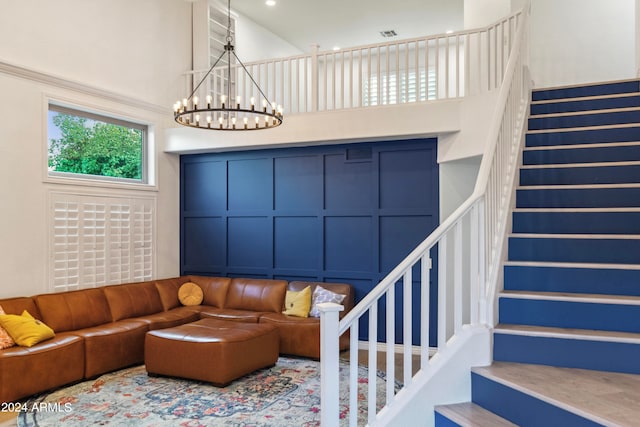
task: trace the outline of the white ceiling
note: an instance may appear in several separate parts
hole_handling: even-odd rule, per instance
[[[463,29],[463,0],[276,0],[276,5],[272,7],[267,6],[264,0],[231,0],[231,9],[259,24],[303,51],[308,52],[312,44],[320,44],[320,50],[331,50],[334,46],[347,47],[390,41],[380,36],[380,31],[395,30],[398,35],[395,39],[403,39]]]

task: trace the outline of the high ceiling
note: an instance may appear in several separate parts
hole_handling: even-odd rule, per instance
[[[381,36],[380,31],[394,30],[397,34],[396,39],[403,39],[433,34],[443,33],[449,30],[463,30],[463,0],[276,0],[276,6],[267,6],[264,0],[231,0],[231,9],[259,24],[303,51],[308,52],[312,44],[318,44],[321,50],[331,50],[334,46],[347,47],[383,42],[391,40]],[[227,1],[223,1],[225,10]]]

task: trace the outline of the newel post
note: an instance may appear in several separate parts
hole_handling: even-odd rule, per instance
[[[321,391],[321,427],[337,427],[339,423],[339,337],[338,331],[339,323],[339,312],[345,309],[343,306],[335,303],[322,303],[318,305],[320,313],[320,359]]]

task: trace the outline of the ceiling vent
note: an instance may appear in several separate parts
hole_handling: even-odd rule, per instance
[[[395,30],[386,30],[384,31],[380,31],[381,36],[387,38],[394,37],[398,35]]]

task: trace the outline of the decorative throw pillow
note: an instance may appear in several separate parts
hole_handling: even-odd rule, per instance
[[[287,291],[285,298],[285,310],[282,312],[287,315],[301,317],[308,317],[311,306],[311,290],[310,286],[308,286],[300,291]]]
[[[5,329],[0,326],[0,349],[4,349],[9,348],[15,346],[15,342],[14,341]],[[0,307],[0,315],[4,315],[6,314],[1,306]]]
[[[16,344],[26,347],[31,347],[38,343],[54,337],[55,333],[52,329],[40,321],[34,318],[25,309],[21,315],[0,315],[0,325],[7,330]]]
[[[328,290],[320,286],[316,286],[316,287],[313,293],[312,302],[312,307],[310,311],[309,316],[314,317],[320,317],[320,312],[317,305],[321,303],[335,303],[340,304],[345,299],[345,295],[335,293]]]
[[[203,292],[201,288],[196,284],[192,282],[186,282],[179,288],[178,295],[179,301],[185,306],[201,305],[203,299]]]

